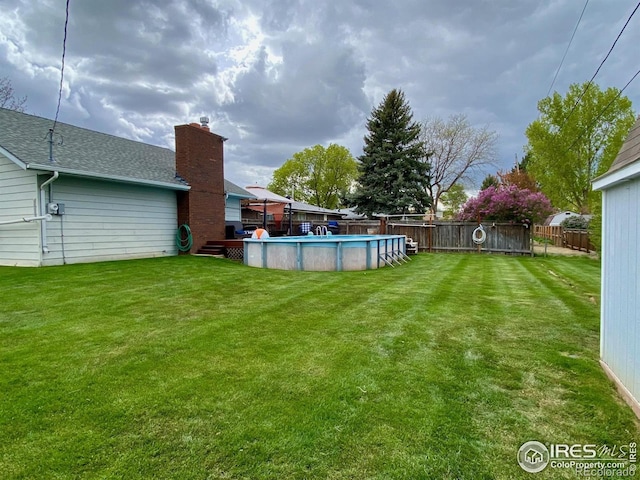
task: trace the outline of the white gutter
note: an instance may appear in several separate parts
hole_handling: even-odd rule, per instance
[[[48,221],[52,220],[52,216],[50,214],[46,214],[46,215],[30,217],[24,217],[20,219],[5,221],[0,221],[0,225],[3,225],[19,223],[23,222],[42,221]]]
[[[166,188],[174,190],[179,190],[188,191],[191,187],[188,185],[175,184],[161,181],[141,179],[116,175],[94,173],[76,169],[56,166],[52,168],[50,166],[39,164],[31,163],[26,165],[26,168],[30,170],[46,171],[50,172],[53,171],[65,174],[89,178],[93,178],[101,180],[105,180],[151,186]]]
[[[625,181],[628,181],[640,175],[640,162],[636,161],[632,163],[611,172],[608,172],[597,178],[592,181],[592,186],[594,190],[603,190]]]
[[[47,216],[46,207],[46,201],[44,188],[53,182],[59,177],[59,171],[54,171],[52,176],[47,180],[40,185],[40,212],[41,216]],[[40,222],[41,229],[42,251],[44,254],[49,253],[47,242],[47,237],[46,226],[45,222]]]

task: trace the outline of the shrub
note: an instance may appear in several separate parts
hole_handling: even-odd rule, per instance
[[[552,213],[553,209],[550,202],[546,196],[540,192],[532,192],[527,189],[522,189],[514,185],[496,187],[492,186],[480,192],[478,196],[466,202],[458,218],[461,220],[474,221],[480,216],[481,221],[488,220],[527,224],[539,223]]]
[[[587,230],[589,226],[589,220],[582,216],[575,215],[565,219],[561,222],[561,226],[565,229]]]
[[[598,252],[601,252],[602,242],[602,215],[601,210],[597,210],[593,215],[588,227],[589,238],[590,242]]]

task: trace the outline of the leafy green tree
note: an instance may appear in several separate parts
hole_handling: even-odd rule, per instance
[[[601,192],[593,192],[596,194],[592,200],[592,209],[593,215],[589,223],[588,228],[590,242],[599,253],[601,251],[602,241],[602,197]]]
[[[448,191],[442,194],[441,199],[446,206],[444,213],[446,218],[454,218],[461,210],[463,206],[467,201],[468,197],[462,184],[456,183],[448,189]]]
[[[529,158],[527,170],[536,180],[541,190],[552,202],[556,208],[574,210],[581,213],[588,213],[595,210],[598,193],[591,190],[592,179],[608,170],[624,141],[635,119],[630,100],[614,87],[602,91],[597,85],[587,83],[582,85],[572,84],[564,97],[557,93],[538,102],[539,118],[531,123],[526,130],[528,144],[526,148]]]
[[[359,159],[359,179],[354,193],[349,197],[351,205],[355,206],[357,212],[371,215],[375,213],[386,214],[399,214],[414,211],[420,213],[429,208],[431,199],[427,192],[430,165],[425,155],[423,143],[420,138],[421,126],[413,120],[411,109],[402,91],[394,89],[388,93],[378,107],[373,110],[367,122],[368,133],[365,137],[364,153]]]
[[[347,148],[331,143],[327,149],[320,145],[316,145],[295,154],[273,173],[273,178],[267,188],[272,191],[281,195],[291,195],[293,199],[325,208],[332,209],[338,208],[342,205],[340,199],[344,197],[353,184],[358,174],[358,168],[357,163]]]
[[[484,179],[481,185],[480,190],[482,191],[492,186],[497,188],[501,184],[499,179],[496,175],[488,174]]]
[[[495,160],[495,149],[497,138],[497,134],[486,127],[477,128],[472,126],[464,114],[451,115],[446,121],[439,118],[432,118],[423,122],[421,127],[425,150],[429,155],[429,160],[431,168],[428,186],[428,192],[433,200],[433,210],[437,205],[441,196],[459,182],[472,180],[473,174],[487,165],[493,165]]]

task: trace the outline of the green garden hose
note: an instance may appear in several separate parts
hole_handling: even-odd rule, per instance
[[[193,240],[190,228],[187,224],[183,224],[178,227],[176,235],[176,243],[177,247],[180,251],[185,252],[190,250],[193,244]]]

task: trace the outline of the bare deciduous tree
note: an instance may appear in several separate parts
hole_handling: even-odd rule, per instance
[[[20,112],[24,112],[26,105],[27,97],[17,98],[14,91],[11,81],[8,77],[2,77],[0,80],[0,107],[14,110]]]
[[[442,194],[447,192],[458,183],[470,182],[472,174],[484,166],[495,164],[495,153],[497,137],[497,133],[488,129],[488,127],[476,128],[472,127],[465,114],[455,114],[445,121],[439,118],[428,119],[422,123],[422,136],[427,156],[425,160],[431,164],[430,181],[427,190],[433,200],[432,207],[434,214]]]

